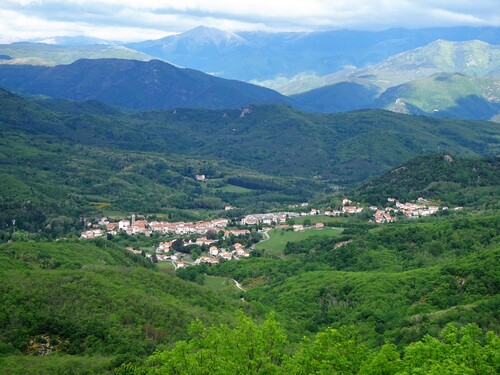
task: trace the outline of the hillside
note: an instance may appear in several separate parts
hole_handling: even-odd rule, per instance
[[[351,69],[322,77],[312,76],[309,81],[323,87],[300,93],[298,88],[303,87],[307,77],[296,77],[296,82],[285,82],[280,85],[270,82],[265,83],[279,91],[283,89],[297,94],[291,96],[301,108],[312,111],[327,112],[334,112],[367,108],[384,108],[404,113],[471,119],[489,119],[498,113],[498,79],[500,52],[498,45],[492,45],[479,41],[454,42],[439,40],[417,49],[402,52],[364,69]]]
[[[396,197],[404,201],[411,201],[423,197],[440,201],[445,204],[457,206],[488,207],[497,207],[500,200],[500,158],[478,159],[466,159],[444,154],[421,156],[414,158],[390,171],[362,184],[353,191],[353,195],[356,199],[378,205],[387,204],[387,197]]]
[[[62,240],[58,242],[18,242],[0,245],[0,269],[2,304],[0,311],[0,364],[8,353],[17,363],[16,369],[38,358],[39,365],[45,366],[43,352],[46,343],[57,356],[51,355],[51,366],[42,371],[52,373],[55,368],[70,368],[72,372],[105,372],[125,361],[132,361],[149,354],[160,345],[174,342],[185,337],[188,332],[188,325],[196,318],[210,324],[234,321],[233,310],[244,307],[236,293],[221,295],[208,288],[181,280],[165,269],[159,269],[143,258],[108,241],[84,242]],[[74,364],[67,363],[69,358],[73,358]]]
[[[63,101],[43,101],[44,106],[0,90],[2,112],[0,119],[0,237],[9,232],[12,219],[16,218],[16,228],[45,236],[55,237],[81,229],[80,216],[89,217],[106,212],[120,216],[132,212],[155,214],[172,219],[194,220],[215,215],[223,215],[225,205],[232,205],[244,210],[264,210],[274,206],[304,201],[325,188],[327,184],[293,177],[286,179],[255,171],[250,164],[246,167],[205,155],[187,155],[182,141],[190,139],[170,131],[159,143],[141,130],[141,125],[119,111],[97,102],[76,103]],[[199,174],[205,174],[210,181],[201,184],[194,177]],[[177,144],[170,139],[179,139]]]
[[[372,66],[355,73],[353,77],[366,79],[384,89],[404,83],[429,77],[437,73],[458,73],[469,76],[488,77],[499,77],[500,71],[500,46],[490,44],[477,40],[454,42],[446,40],[438,40],[425,46],[394,55]]]
[[[2,101],[4,109],[0,118],[9,128],[20,129],[32,134],[44,134],[90,146],[116,147],[122,150],[173,154],[214,159],[267,174],[294,177],[314,178],[335,183],[350,183],[362,180],[394,167],[423,152],[435,152],[439,148],[461,156],[494,155],[497,151],[498,127],[493,123],[416,117],[375,110],[326,115],[301,112],[282,105],[268,105],[248,107],[244,110],[200,110],[186,109],[171,111],[153,111],[134,114],[94,114],[91,109],[85,113],[73,113],[55,102],[48,100],[39,101],[40,105],[3,91]]]
[[[80,59],[96,59],[109,58],[132,59],[142,61],[148,61],[155,58],[151,56],[122,46],[113,46],[97,44],[91,45],[67,46],[39,43],[25,43],[21,44],[4,44],[0,45],[0,54],[5,56],[0,62],[2,64],[53,66],[64,64],[70,64]]]
[[[474,77],[457,74],[439,73],[424,79],[414,81],[390,88],[380,95],[375,101],[375,107],[384,108],[397,112],[412,114],[425,114],[440,117],[490,120],[500,113],[500,80],[486,77]]]
[[[373,108],[373,104],[380,92],[380,88],[374,85],[345,81],[325,86],[298,94],[290,96],[299,108],[306,111],[328,113],[333,113],[350,111],[362,109]]]
[[[0,86],[28,94],[43,95],[74,100],[85,100],[96,99],[108,104],[124,108],[137,109],[200,108],[238,108],[251,104],[278,103],[290,103],[289,99],[269,89],[237,81],[232,81],[214,77],[195,70],[177,68],[169,64],[156,60],[147,62],[119,59],[82,59],[68,65],[60,65],[50,68],[43,68],[26,65],[0,65]]]

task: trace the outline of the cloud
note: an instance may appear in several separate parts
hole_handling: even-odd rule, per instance
[[[185,31],[200,25],[235,30],[294,31],[302,30],[311,31],[344,28],[370,30],[397,27],[413,28],[468,25],[477,26],[500,26],[500,11],[496,0],[454,0],[359,0],[355,1],[335,0],[290,0],[286,2],[265,0],[69,0],[3,0],[0,4],[0,33],[4,40],[21,40],[58,35],[86,35],[127,41],[157,38],[170,34]]]

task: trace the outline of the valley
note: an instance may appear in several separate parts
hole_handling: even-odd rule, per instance
[[[499,28],[495,26],[388,29],[381,31],[341,30],[305,32],[227,31],[204,26],[158,39],[126,43],[95,36],[36,37],[30,42],[0,45],[0,373],[11,374],[492,374],[500,373],[500,240]]]

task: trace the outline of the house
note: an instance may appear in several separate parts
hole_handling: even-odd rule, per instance
[[[305,230],[304,226],[300,224],[296,224],[294,225],[293,226],[293,230],[297,232],[297,231],[301,231]]]
[[[202,175],[196,175],[195,177],[197,181],[204,182],[206,181],[206,177],[203,173]]]
[[[120,230],[124,230],[128,227],[130,226],[130,220],[121,220],[120,222],[119,220],[118,226]]]
[[[218,240],[211,240],[204,237],[201,237],[196,240],[195,244],[199,246],[206,245],[210,245],[216,242],[218,242]]]
[[[177,262],[177,268],[185,268],[186,266],[187,265],[183,262]]]
[[[108,222],[110,223],[106,224],[106,230],[110,231],[115,230],[119,227],[119,223],[117,222]]]
[[[342,206],[346,206],[347,205],[352,204],[352,201],[346,198],[344,200],[343,198],[342,205]]]
[[[109,221],[107,217],[103,217],[98,221],[98,225],[104,226],[105,225],[109,224]]]
[[[172,245],[174,241],[170,241],[168,242],[164,242],[159,244],[156,250],[160,252],[169,252]]]
[[[245,217],[240,221],[241,225],[255,225],[259,224],[259,219],[253,216],[249,215]]]
[[[228,219],[222,218],[218,218],[220,219],[215,219],[210,222],[210,223],[213,227],[220,228],[224,228],[228,225],[229,221]]]
[[[343,206],[342,211],[345,213],[349,213],[353,214],[356,213],[360,213],[363,209],[362,207],[352,206]]]
[[[222,252],[218,255],[223,259],[227,260],[231,260],[232,258],[232,254],[227,252]]]
[[[80,238],[85,239],[89,239],[93,238],[102,237],[104,233],[101,229],[92,229],[94,230],[89,230],[81,233],[81,234]]]
[[[237,208],[234,206],[228,205],[223,208],[227,211],[229,210],[233,210]]]
[[[215,246],[211,246],[209,249],[209,254],[213,256],[217,256],[219,253],[219,249]]]
[[[334,210],[330,211],[325,211],[325,215],[330,216],[338,216],[342,214],[342,211],[338,210]]]
[[[325,227],[324,223],[319,222],[315,224],[315,228],[318,229],[323,229]]]

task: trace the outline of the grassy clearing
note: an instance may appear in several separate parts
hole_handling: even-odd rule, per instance
[[[311,229],[299,232],[287,231],[280,229],[274,229],[269,232],[270,239],[261,242],[256,245],[256,249],[260,250],[265,249],[269,255],[282,255],[286,245],[289,242],[297,242],[313,236],[338,236],[342,233],[342,229],[330,228],[326,228],[321,230]]]
[[[171,261],[167,261],[165,262],[160,262],[156,263],[157,266],[160,271],[173,275],[175,275],[175,268]]]
[[[96,373],[105,374],[112,374],[112,364],[113,358],[109,357],[95,356],[82,356],[60,355],[41,356],[14,355],[0,358],[0,363],[1,373],[6,374],[17,374],[21,375],[34,374],[45,374],[49,373],[60,374],[92,374]]]
[[[228,184],[224,186],[216,189],[219,191],[231,193],[246,193],[253,192],[254,190],[234,185]]]
[[[305,220],[309,220],[311,224],[314,224],[319,222],[324,223],[332,223],[339,224],[339,225],[346,222],[348,218],[340,217],[334,217],[323,215],[314,215],[312,216],[307,216],[293,219],[296,224],[303,224]]]
[[[207,287],[213,290],[223,293],[223,294],[232,296],[236,298],[240,298],[241,291],[236,286],[234,282],[230,278],[211,276],[206,276],[204,284]]]

